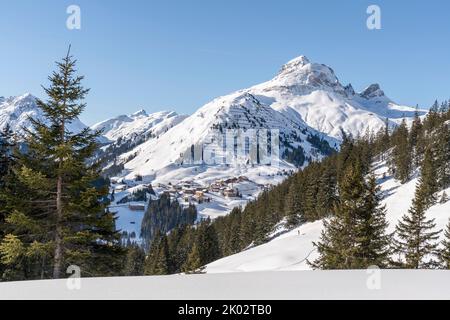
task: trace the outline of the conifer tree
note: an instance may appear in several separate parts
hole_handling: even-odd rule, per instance
[[[439,255],[441,264],[443,268],[448,269],[450,269],[450,220],[449,222],[446,229],[444,233],[445,238],[442,242],[442,248]]]
[[[305,183],[303,201],[303,212],[305,219],[309,221],[313,221],[318,218],[317,207],[317,202],[318,186],[317,182],[309,177],[307,177],[307,181]]]
[[[89,161],[94,155],[98,147],[96,140],[101,132],[93,132],[87,128],[78,133],[69,132],[68,125],[80,115],[86,106],[83,100],[88,92],[81,84],[83,77],[75,74],[76,61],[71,57],[69,48],[67,56],[57,64],[57,69],[49,78],[51,85],[44,89],[48,97],[46,102],[38,100],[37,105],[43,112],[46,121],[31,119],[32,128],[26,130],[26,151],[18,153],[13,170],[17,183],[10,189],[5,197],[7,214],[6,221],[9,241],[3,241],[0,245],[0,254],[10,269],[14,269],[18,264],[22,265],[22,278],[61,278],[68,265],[78,265],[84,274],[92,276],[117,274],[121,267],[123,259],[123,251],[119,245],[120,235],[115,229],[115,216],[105,209],[107,204],[103,200],[108,193],[108,186],[95,187],[95,182],[100,178],[100,167],[98,162]],[[19,248],[15,257],[11,257],[8,253],[14,244]]]
[[[220,251],[217,234],[214,226],[209,219],[200,225],[198,231],[197,240],[200,250],[200,257],[202,265],[205,265],[219,258],[220,256]]]
[[[373,264],[381,268],[387,267],[390,262],[391,246],[392,236],[386,233],[388,225],[386,218],[386,211],[385,206],[380,205],[381,200],[380,193],[380,189],[377,185],[375,176],[371,175],[366,183],[366,196],[364,197],[365,205],[365,209],[360,211],[356,218],[355,229],[355,260],[354,267],[359,268],[367,268]]]
[[[15,145],[13,138],[14,137],[9,125],[7,124],[0,132],[0,188],[4,187],[5,178],[9,172],[12,166],[13,160],[13,148]]]
[[[412,269],[427,268],[433,265],[434,262],[429,259],[434,255],[436,255],[437,241],[440,231],[434,231],[436,225],[433,219],[426,220],[427,196],[426,188],[419,182],[416,191],[414,199],[408,215],[404,215],[402,219],[398,224],[396,228],[396,250],[402,258],[399,264],[405,268]]]
[[[286,210],[287,227],[292,228],[297,226],[304,221],[303,212],[298,188],[296,187],[295,183],[291,183],[287,196],[286,201],[286,206],[285,210]]]
[[[318,182],[317,205],[317,212],[320,218],[328,217],[331,213],[334,205],[336,201],[337,194],[336,189],[336,172],[334,167],[330,164],[325,164],[325,168]]]
[[[238,207],[233,209],[230,215],[231,222],[230,223],[229,234],[226,252],[223,253],[226,255],[237,253],[241,248],[241,233],[240,235],[241,230],[242,208]]]
[[[140,276],[144,274],[145,253],[143,249],[139,246],[135,244],[130,245],[132,246],[127,247],[127,253],[125,261],[123,274],[126,276]]]
[[[202,222],[197,228],[197,232],[195,242],[190,253],[189,254],[186,263],[183,267],[183,272],[197,272],[201,271],[203,266],[221,257],[220,247],[216,230],[214,224],[213,225],[209,219]]]
[[[13,164],[13,149],[15,146],[13,139],[13,134],[8,124],[0,132],[0,241],[3,237],[3,229],[2,224],[4,223],[4,219],[7,212],[5,210],[5,204],[4,193],[6,192],[5,188],[7,188],[7,181],[11,179],[11,171]]]
[[[145,261],[144,274],[147,275],[164,275],[169,274],[170,264],[170,258],[167,236],[168,235],[162,234],[158,231],[156,236],[152,243],[151,249],[149,254]]]
[[[420,163],[424,150],[423,131],[423,127],[422,122],[419,116],[418,107],[416,105],[416,109],[413,122],[411,126],[409,137],[409,142],[410,148],[414,162],[415,167],[419,167]]]
[[[144,274],[147,275],[152,275],[154,271],[155,267],[155,263],[158,257],[160,248],[160,242],[163,236],[159,229],[157,230],[150,244],[147,244],[147,247],[149,247],[148,255],[146,257],[144,265]]]
[[[202,263],[201,255],[199,245],[198,243],[194,243],[192,250],[188,255],[186,263],[182,266],[182,271],[186,273],[200,273],[204,270],[204,266]]]
[[[395,178],[399,180],[403,183],[407,182],[410,178],[411,170],[411,149],[408,140],[408,130],[405,119],[401,124],[394,133],[392,138],[392,142],[394,146],[392,157],[393,162],[394,174]]]
[[[160,242],[156,260],[154,264],[154,269],[152,273],[154,275],[164,275],[169,274],[170,265],[169,256],[167,237],[168,236],[164,235],[161,240]]]
[[[170,274],[182,272],[181,268],[186,261],[191,249],[193,240],[194,242],[193,231],[195,229],[187,225],[181,225],[169,233],[168,238],[169,260],[170,262],[169,269]]]
[[[434,142],[435,156],[434,160],[436,165],[438,185],[440,189],[445,189],[450,187],[450,123],[442,123],[436,131]]]
[[[367,183],[362,175],[360,165],[356,164],[347,169],[339,183],[339,198],[334,210],[335,215],[328,220],[324,220],[324,228],[319,242],[313,244],[317,247],[320,257],[311,264],[314,268],[327,269],[345,269],[366,268],[372,265],[384,266],[388,264],[390,236],[385,233],[387,226],[385,218],[385,209],[379,205],[380,200],[374,176]]]
[[[440,107],[438,101],[436,100],[431,107],[425,119],[424,124],[424,128],[427,132],[431,132],[436,128],[438,127],[440,120],[439,111]]]
[[[442,194],[440,201],[440,204],[443,204],[447,202],[448,200],[449,202],[449,198],[446,192],[444,191]]]
[[[390,119],[386,118],[384,127],[380,129],[376,136],[376,138],[374,142],[375,153],[380,155],[384,158],[384,153],[389,149],[391,141],[389,126],[389,120]]]
[[[427,147],[425,151],[424,158],[421,165],[421,176],[419,180],[420,188],[420,194],[422,198],[424,207],[425,210],[435,203],[437,199],[435,194],[439,189],[436,163],[434,153],[432,147]]]

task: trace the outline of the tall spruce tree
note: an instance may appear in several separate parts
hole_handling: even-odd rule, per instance
[[[15,146],[14,137],[13,133],[8,124],[0,131],[0,189],[5,184],[5,178],[9,172],[12,166],[13,158],[13,147]]]
[[[339,198],[334,210],[335,215],[324,222],[324,229],[319,242],[313,244],[318,248],[319,256],[311,265],[315,268],[326,269],[347,269],[366,268],[372,265],[376,265],[382,267],[387,265],[389,261],[390,247],[389,249],[390,236],[386,234],[387,223],[385,219],[385,209],[379,205],[380,200],[375,180],[372,176],[367,182],[362,174],[360,165],[356,164],[347,169],[339,183]]]
[[[200,254],[201,249],[198,243],[194,243],[194,244],[191,251],[188,256],[186,262],[182,267],[182,271],[186,273],[199,273],[203,272],[204,268],[204,265],[202,264],[201,253]]]
[[[439,126],[437,130],[436,137],[434,140],[435,152],[435,159],[438,181],[438,185],[440,189],[445,189],[450,187],[450,125],[448,122],[444,122]]]
[[[425,211],[426,210],[437,201],[436,194],[439,188],[438,181],[438,171],[434,148],[432,146],[428,146],[425,151],[424,158],[421,165],[421,176],[419,180],[420,186],[420,195],[422,198]]]
[[[407,182],[410,178],[411,170],[411,149],[408,140],[409,135],[407,125],[404,119],[401,124],[394,133],[392,137],[393,148],[392,161],[394,174],[395,178],[399,180],[403,183]]]
[[[145,253],[143,249],[139,246],[135,244],[130,244],[132,245],[127,247],[127,252],[125,260],[123,274],[126,276],[140,276],[144,274]]]
[[[424,151],[424,135],[422,122],[418,110],[418,105],[416,108],[413,123],[412,121],[411,129],[409,133],[409,139],[410,151],[412,154],[413,162],[415,167],[419,167]]]
[[[8,182],[12,180],[11,173],[11,169],[13,165],[13,149],[15,145],[13,138],[13,134],[11,130],[8,124],[0,131],[0,242],[4,236],[4,226],[5,218],[7,211],[5,211],[5,203],[4,194],[5,194]],[[0,260],[0,280],[1,282],[4,268]]]
[[[150,252],[145,261],[144,272],[145,275],[164,275],[169,274],[170,264],[170,256],[167,235],[160,233],[158,230],[156,235],[152,242]]]
[[[324,163],[325,168],[319,179],[318,183],[317,204],[317,212],[320,218],[328,217],[331,213],[337,197],[336,184],[336,171],[331,163]]]
[[[359,268],[366,268],[373,265],[383,268],[388,267],[390,260],[392,235],[386,233],[388,226],[386,219],[386,207],[380,204],[381,200],[380,189],[377,184],[375,176],[371,175],[366,183],[366,196],[364,197],[365,205],[365,210],[360,211],[356,218],[355,229],[355,260],[354,267]]]
[[[221,255],[218,237],[214,224],[208,219],[200,223],[200,224],[197,228],[197,232],[195,242],[190,253],[189,253],[186,264],[182,267],[184,272],[201,272],[204,266],[209,263],[221,257]]]
[[[13,169],[17,182],[6,195],[6,208],[8,212],[6,219],[7,238],[0,244],[0,253],[2,260],[18,278],[62,278],[68,265],[78,265],[83,273],[90,276],[117,274],[121,267],[123,259],[123,251],[119,244],[120,235],[115,230],[115,216],[105,209],[107,204],[103,201],[108,193],[108,185],[98,187],[94,185],[100,176],[100,168],[98,163],[89,160],[93,157],[98,147],[96,140],[101,132],[93,132],[87,128],[78,133],[69,132],[68,127],[82,112],[86,106],[83,100],[88,92],[81,84],[83,77],[75,74],[76,61],[71,57],[69,52],[57,65],[57,69],[49,78],[51,85],[44,89],[48,97],[46,102],[38,100],[37,105],[43,112],[46,121],[30,119],[33,128],[26,128],[26,151],[19,153]]]
[[[285,212],[286,216],[286,220],[288,228],[296,227],[305,220],[300,198],[299,190],[296,186],[295,182],[290,184],[288,195],[287,193]]]
[[[415,269],[432,267],[435,263],[431,257],[435,255],[438,244],[436,241],[438,240],[440,231],[434,231],[436,225],[433,219],[426,220],[426,211],[428,206],[427,201],[427,195],[426,188],[420,181],[417,186],[414,199],[408,215],[404,215],[402,219],[396,227],[396,232],[397,238],[395,242],[396,250],[400,255],[401,259],[398,263],[403,267],[409,269]]]

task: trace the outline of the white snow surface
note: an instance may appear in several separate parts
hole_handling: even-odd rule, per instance
[[[307,223],[295,229],[282,234],[265,244],[248,249],[237,254],[220,259],[208,265],[206,269],[208,273],[240,272],[308,270],[312,269],[306,261],[314,261],[318,255],[312,243],[319,241],[323,226],[323,221],[319,220],[311,223]],[[393,232],[399,220],[407,213],[411,205],[418,179],[417,177],[403,185],[388,174],[388,168],[384,162],[375,163],[374,172],[378,178],[384,197],[382,202],[386,207],[387,212],[386,217],[389,223],[388,232]],[[427,212],[427,218],[435,218],[436,230],[443,230],[449,221],[450,215],[450,200],[443,204],[438,203],[430,208]],[[450,195],[450,188],[445,192]],[[441,232],[441,240],[445,236]],[[386,174],[384,180],[382,174]]]
[[[378,274],[374,274],[374,270],[355,270],[349,271],[342,270],[338,271],[298,271],[187,275],[97,278],[89,278],[34,281],[8,282],[0,283],[0,299],[14,300],[19,299],[33,299],[46,300],[50,299],[65,300],[90,299],[103,300],[110,299],[169,300],[297,300],[320,299],[334,300],[351,299],[359,300],[368,299],[390,299],[394,300],[437,299],[447,300],[450,295],[450,272],[442,270],[381,270]],[[374,275],[379,281],[373,284]]]
[[[169,129],[184,120],[187,116],[179,115],[175,112],[171,111],[162,111],[153,113],[148,115],[145,110],[140,110],[130,115],[123,115],[103,121],[92,126],[91,128],[95,130],[103,130],[103,135],[111,141],[116,141],[120,138],[124,140],[132,139],[139,136],[151,135],[156,137],[164,133]]]

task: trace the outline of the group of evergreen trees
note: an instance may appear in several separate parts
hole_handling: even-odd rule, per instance
[[[390,247],[391,237],[385,231],[388,225],[385,216],[385,208],[380,205],[379,192],[374,175],[366,179],[359,165],[355,164],[348,167],[344,173],[338,187],[339,197],[333,209],[333,216],[328,220],[324,220],[324,229],[319,243],[315,244],[320,255],[318,259],[312,263],[312,267],[323,269],[360,269],[375,265],[379,267],[386,267],[391,251]]]
[[[149,275],[160,275],[184,272],[189,273],[200,273],[205,265],[221,257],[221,253],[217,236],[214,224],[209,219],[201,222],[195,226],[187,224],[182,224],[173,229],[169,234],[159,232],[154,238],[146,259],[135,262],[140,263],[142,267],[142,274]]]
[[[145,213],[141,225],[141,237],[144,241],[144,248],[148,250],[154,238],[158,238],[159,233],[165,234],[177,227],[181,225],[193,225],[197,219],[197,211],[194,205],[190,204],[186,207],[181,206],[178,201],[172,201],[169,194],[162,194],[160,198],[156,200],[151,200]]]
[[[315,244],[319,252],[319,258],[311,264],[316,268],[329,269],[342,269],[365,268],[370,266],[418,269],[419,268],[449,268],[449,229],[445,233],[445,239],[439,247],[440,230],[436,230],[434,219],[427,219],[425,211],[437,202],[437,193],[449,187],[450,165],[449,152],[450,142],[449,127],[450,114],[448,101],[439,107],[436,102],[423,122],[417,112],[410,130],[404,120],[390,135],[387,129],[370,141],[375,154],[381,159],[387,153],[392,173],[402,183],[408,182],[415,173],[420,172],[420,176],[411,208],[398,224],[393,234],[386,234],[387,225],[385,218],[385,209],[381,206],[375,179],[367,170],[360,171],[360,165],[356,162],[346,169],[338,184],[338,200],[333,210],[333,216],[325,222],[325,227],[319,243]],[[445,203],[448,199],[444,191],[440,200]],[[398,259],[392,257],[397,255]]]
[[[115,229],[115,217],[106,208],[105,198],[108,193],[108,185],[97,186],[100,179],[100,163],[90,161],[97,149],[97,139],[100,133],[85,129],[79,133],[69,132],[68,125],[80,115],[85,107],[83,100],[88,92],[81,84],[83,77],[77,76],[75,68],[76,62],[69,54],[57,64],[57,69],[49,78],[50,86],[44,89],[48,97],[47,101],[38,101],[38,106],[44,112],[45,122],[30,118],[32,128],[25,128],[26,132],[20,145],[16,145],[8,128],[4,130],[0,138],[0,268],[2,280],[10,280],[60,278],[66,276],[66,270],[69,265],[80,266],[82,274],[91,276],[114,275],[122,270],[122,256],[125,252],[120,245],[120,236]]]

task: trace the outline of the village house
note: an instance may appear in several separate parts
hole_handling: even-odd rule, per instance
[[[125,185],[118,185],[120,186],[116,186],[114,190],[116,191],[114,192],[121,192],[126,190],[127,188],[127,186]]]
[[[225,188],[227,189],[223,190],[223,194],[224,196],[229,198],[232,197],[237,197],[238,195],[238,190],[234,188]]]
[[[193,195],[195,194],[195,190],[193,189],[184,189],[183,192],[184,195]]]
[[[129,206],[128,206],[131,211],[145,211],[145,205],[143,204],[129,204]]]

